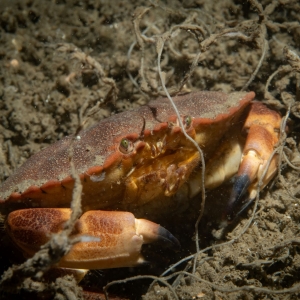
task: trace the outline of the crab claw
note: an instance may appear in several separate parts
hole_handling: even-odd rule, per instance
[[[276,173],[278,160],[278,154],[272,155],[275,147],[279,140],[281,117],[278,113],[269,109],[261,103],[257,103],[253,103],[250,111],[245,123],[243,131],[248,133],[242,156],[240,165],[233,188],[231,193],[227,210],[224,217],[225,221],[223,225],[225,225],[230,222],[243,212],[253,201],[257,194],[258,184],[262,188],[269,183],[269,182]]]
[[[157,224],[147,220],[141,219],[135,219],[134,215],[128,212],[106,211],[88,211],[82,215],[77,222],[73,231],[72,236],[88,236],[92,238],[87,241],[81,241],[72,246],[71,250],[61,259],[58,265],[60,267],[76,269],[101,269],[134,266],[144,262],[144,260],[140,253],[143,244],[161,240],[169,245],[178,246],[179,242],[169,231]],[[15,211],[9,214],[6,224],[6,228],[9,234],[17,246],[21,248],[28,256],[32,256],[45,243],[49,240],[51,233],[56,233],[62,230],[65,222],[70,218],[71,213],[71,209],[55,208],[36,208]]]

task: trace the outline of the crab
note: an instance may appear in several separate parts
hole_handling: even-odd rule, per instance
[[[66,137],[32,156],[10,177],[0,187],[0,213],[6,216],[6,230],[13,241],[23,252],[26,257],[31,256],[48,240],[50,234],[60,231],[71,213],[70,206],[74,181],[70,171],[69,151],[72,147],[72,159],[83,186],[82,197],[83,215],[79,218],[73,231],[74,235],[87,235],[101,239],[99,241],[79,242],[59,261],[58,266],[75,269],[97,269],[133,266],[143,262],[141,247],[145,243],[161,240],[173,245],[178,245],[178,240],[166,229],[150,220],[176,203],[177,207],[200,193],[202,180],[201,157],[195,146],[184,134],[176,114],[167,98],[159,98],[139,108],[114,115],[79,133],[76,137],[72,136]],[[173,98],[181,118],[185,132],[198,144],[203,151],[206,163],[205,174],[205,187],[209,189],[218,186],[236,174],[235,180],[224,216],[225,222],[229,222],[245,210],[256,196],[259,182],[265,187],[276,173],[278,156],[271,154],[279,140],[281,116],[261,103],[254,101],[255,96],[254,92],[238,92],[228,93],[203,91],[177,96]]]

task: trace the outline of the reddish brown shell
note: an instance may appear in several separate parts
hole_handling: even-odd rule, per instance
[[[168,99],[164,98],[159,98],[146,105],[134,110],[117,114],[101,121],[90,128],[80,132],[80,139],[75,139],[71,136],[66,137],[36,154],[29,159],[10,177],[0,186],[0,202],[2,211],[11,210],[10,206],[22,207],[27,206],[36,206],[37,202],[20,203],[26,200],[36,198],[46,199],[41,206],[67,206],[70,197],[70,193],[65,192],[69,187],[71,191],[73,181],[70,176],[69,147],[73,147],[73,160],[77,171],[81,176],[82,180],[101,173],[118,163],[126,165],[126,154],[119,152],[120,141],[124,138],[134,142],[141,139],[137,147],[143,148],[142,139],[161,130],[166,130],[171,122],[175,122],[177,117]],[[215,123],[227,118],[247,105],[254,97],[254,92],[225,94],[221,92],[198,92],[180,96],[174,97],[174,101],[179,111],[181,116],[192,116],[194,127]],[[46,195],[57,193],[68,200],[57,199],[50,204],[46,204],[47,199]]]

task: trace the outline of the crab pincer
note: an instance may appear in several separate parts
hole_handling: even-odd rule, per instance
[[[275,146],[279,143],[280,134],[281,116],[276,112],[268,108],[264,105],[262,103],[254,102],[251,106],[249,113],[246,119],[242,130],[247,136],[243,149],[240,165],[238,170],[229,200],[227,210],[225,214],[225,222],[222,224],[225,225],[233,220],[245,210],[253,201],[256,197],[259,184],[261,189],[266,186],[276,173],[278,164],[278,153],[272,156]]]
[[[136,219],[133,214],[128,212],[106,211],[98,211],[86,211],[77,221],[71,236],[84,236],[91,237],[77,243],[70,250],[60,261],[58,265],[60,267],[76,269],[100,269],[135,266],[144,262],[141,252],[142,245],[157,241],[163,243],[168,246],[178,247],[180,242],[168,231],[160,225],[145,219]],[[22,249],[25,256],[30,257],[36,252],[49,240],[49,234],[57,233],[63,229],[64,224],[70,217],[71,213],[71,209],[65,208],[36,208],[30,209],[17,210],[9,214],[6,222],[7,230],[10,236],[17,246]],[[93,242],[93,237],[99,240]]]

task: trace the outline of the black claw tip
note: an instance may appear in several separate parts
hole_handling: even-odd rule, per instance
[[[229,223],[231,222],[247,208],[251,202],[247,197],[248,189],[251,183],[250,179],[248,175],[239,175],[241,176],[237,176],[234,184],[232,190],[229,200],[227,209],[225,214],[224,215],[224,219]]]
[[[176,250],[180,248],[180,244],[177,238],[174,237],[168,230],[161,226],[159,227],[158,236],[158,242],[162,242],[163,243],[168,247],[174,247],[175,249]]]

